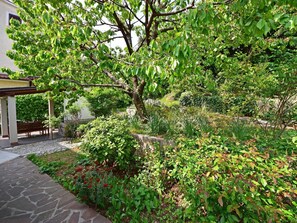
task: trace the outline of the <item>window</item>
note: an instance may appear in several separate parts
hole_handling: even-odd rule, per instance
[[[9,26],[11,23],[11,19],[15,19],[21,22],[21,20],[19,16],[9,13],[8,18],[9,22]]]

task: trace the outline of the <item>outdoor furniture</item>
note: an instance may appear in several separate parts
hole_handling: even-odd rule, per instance
[[[38,131],[43,135],[44,134],[49,134],[49,130],[47,126],[46,128],[42,122],[43,121],[22,122],[18,121],[17,124],[17,130],[18,134],[25,133],[27,133],[29,137],[31,134],[31,132]]]

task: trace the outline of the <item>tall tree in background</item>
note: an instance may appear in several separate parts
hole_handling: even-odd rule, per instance
[[[160,67],[151,67],[149,63],[155,59],[150,56],[150,44],[164,33],[178,29],[181,16],[188,11],[195,8],[199,0],[172,1],[168,0],[147,0],[143,1],[135,0],[92,0],[78,1],[66,0],[62,1],[52,0],[25,0],[15,0],[14,2],[19,8],[19,14],[23,22],[20,24],[16,22],[8,30],[9,37],[14,40],[13,51],[8,54],[15,62],[21,71],[16,73],[9,72],[13,77],[37,75],[36,85],[40,88],[56,91],[63,89],[76,94],[83,91],[84,87],[109,87],[119,89],[131,97],[141,119],[145,120],[147,115],[143,100],[144,90],[154,91],[158,85],[168,77]],[[122,40],[121,46],[114,46],[116,40]],[[71,91],[76,88],[76,92]]]
[[[297,2],[288,0],[219,0],[215,1],[185,0],[180,1],[162,0],[88,0],[82,1],[34,0],[14,0],[20,9],[19,14],[23,21],[20,25],[17,21],[8,30],[8,34],[15,42],[13,48],[9,55],[20,68],[20,72],[8,72],[14,77],[34,75],[40,77],[35,81],[39,88],[50,89],[56,92],[62,90],[70,90],[73,94],[82,93],[85,87],[109,87],[116,88],[129,95],[136,107],[138,114],[144,121],[147,117],[143,99],[143,91],[153,91],[164,82],[175,83],[177,78],[203,79],[208,88],[216,89],[219,85],[228,88],[247,89],[247,92],[260,91],[262,85],[270,85],[272,79],[267,78],[267,61],[258,62],[254,63],[252,59],[264,52],[275,41],[269,41],[269,36],[285,43],[286,38],[279,34],[291,32],[293,38],[297,27],[296,6]],[[114,41],[121,39],[123,47],[117,47],[113,46]],[[254,81],[258,81],[255,89]],[[294,57],[294,52],[289,55]],[[294,40],[290,38],[290,44]],[[272,76],[273,82],[276,78]]]

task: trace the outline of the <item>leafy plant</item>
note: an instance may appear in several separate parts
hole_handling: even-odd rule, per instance
[[[238,149],[226,151],[220,144],[213,144],[209,141],[199,140],[195,142],[185,140],[178,147],[168,151],[165,156],[163,165],[168,167],[168,175],[172,178],[177,180],[180,192],[184,197],[184,217],[190,221],[197,222],[255,222],[284,221],[289,222],[293,221],[296,216],[297,205],[296,200],[297,195],[296,188],[296,170],[290,168],[290,163],[295,162],[297,158],[296,156],[286,156],[270,157],[269,152],[261,153],[255,148],[239,150]]]
[[[130,164],[134,162],[135,158],[134,153],[137,147],[137,144],[135,140],[130,134],[126,120],[121,120],[112,116],[108,117],[100,117],[89,123],[89,129],[84,136],[82,140],[82,149],[90,154],[89,155],[100,162],[104,162],[104,161],[110,165],[115,164],[120,168],[128,168]]]
[[[93,115],[96,117],[102,116],[109,115],[114,111],[118,109],[127,107],[131,102],[128,96],[123,94],[119,91],[114,89],[105,89],[95,88],[90,91],[90,92],[86,93],[85,97],[86,97],[89,103],[89,108]]]
[[[147,124],[148,124],[150,130],[150,134],[151,133],[155,135],[162,135],[167,133],[171,131],[171,127],[169,122],[163,117],[157,114],[152,114],[149,119]]]
[[[58,161],[46,162],[44,161],[35,154],[31,154],[27,156],[27,158],[39,167],[41,173],[45,173],[49,175],[53,176],[59,168],[65,164],[64,162]]]
[[[16,97],[16,109],[18,120],[26,122],[27,121],[43,121],[47,119],[48,113],[48,100],[44,94],[34,94],[30,95],[20,95]],[[55,115],[58,116],[62,114],[63,112],[63,101],[61,100],[56,100],[55,103]]]

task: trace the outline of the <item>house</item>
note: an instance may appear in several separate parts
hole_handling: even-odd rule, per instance
[[[37,93],[43,92],[41,91],[37,91],[35,86],[32,83],[32,78],[24,78],[16,80],[9,79],[8,74],[0,73],[0,89],[1,121],[1,137],[9,137],[9,140],[12,145],[18,143],[18,137],[16,109],[16,100],[15,96],[19,95]],[[9,39],[6,33],[6,29],[10,24],[11,19],[16,19],[21,21],[19,16],[17,14],[17,9],[13,2],[8,0],[0,0],[0,67],[4,67],[9,68],[12,70],[16,70],[18,69],[10,58],[6,56],[6,52],[12,48],[13,41]]]
[[[7,67],[13,70],[16,70],[17,68],[14,64],[12,60],[6,56],[6,52],[11,49],[12,44],[12,40],[10,40],[6,33],[6,29],[9,25],[11,19],[15,19],[19,20],[21,19],[17,16],[16,7],[11,1],[7,0],[0,0],[0,67]]]

